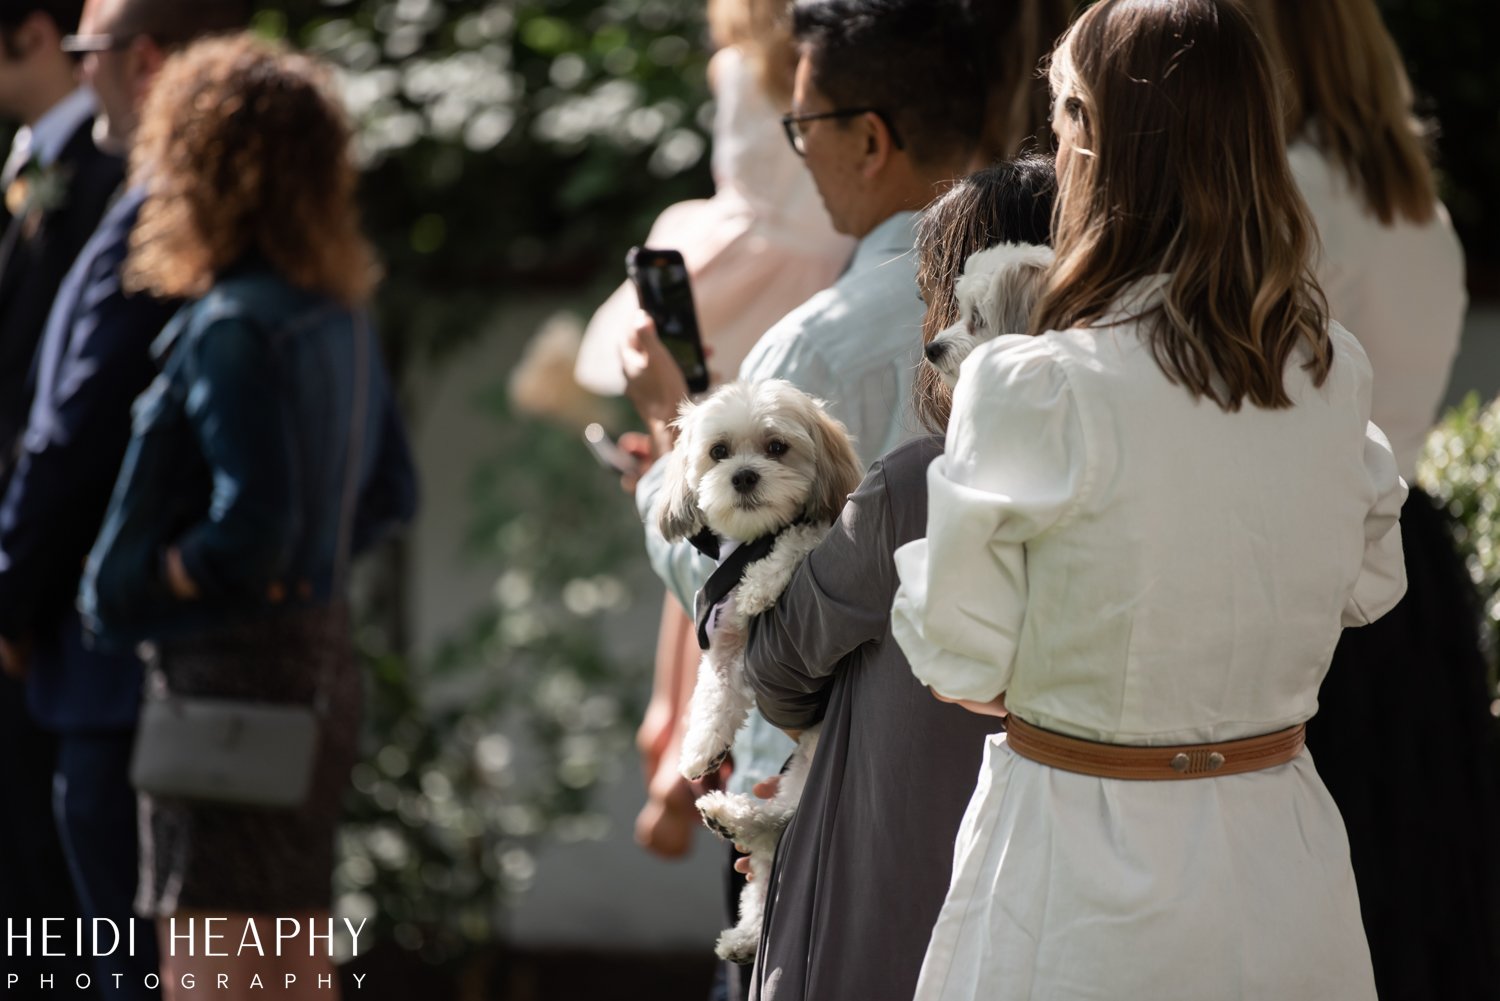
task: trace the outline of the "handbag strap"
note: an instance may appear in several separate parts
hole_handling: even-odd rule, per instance
[[[354,313],[353,332],[354,378],[349,432],[340,506],[337,540],[331,586],[332,599],[336,605],[345,586],[351,554],[353,522],[358,492],[359,474],[363,455],[367,421],[369,378],[368,342],[370,332],[367,314],[361,311]],[[329,671],[325,665],[320,671],[314,693],[313,707],[319,718],[326,714],[330,699],[328,689]]]

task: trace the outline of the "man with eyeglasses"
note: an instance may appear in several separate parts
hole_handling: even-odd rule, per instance
[[[16,466],[0,502],[0,669],[26,680],[28,709],[40,725],[58,736],[53,804],[62,846],[84,918],[110,920],[127,936],[138,870],[135,799],[127,771],[140,700],[142,668],[134,657],[103,654],[86,645],[74,603],[81,567],[100,526],[129,437],[131,404],[155,374],[148,348],[177,306],[124,292],[121,273],[144,192],[129,185],[118,193],[62,281],[45,325],[33,370],[34,397]],[[93,131],[98,144],[127,155],[142,105],[164,60],[174,49],[206,34],[239,28],[249,19],[245,0],[86,0],[78,34],[61,39],[60,49],[82,56],[83,75],[99,101]],[[113,998],[157,998],[160,991],[145,986],[156,971],[154,931],[147,926],[128,936],[134,947],[109,950],[107,929],[101,944],[107,955],[77,957],[100,994]],[[34,929],[31,948],[41,949],[40,929]]]
[[[922,307],[915,284],[914,225],[918,212],[971,165],[984,124],[986,86],[964,32],[969,22],[955,0],[801,0],[792,7],[793,31],[800,50],[790,113],[782,120],[790,144],[805,161],[835,228],[860,240],[848,270],[835,283],[773,326],[745,359],[738,376],[743,379],[783,378],[825,401],[853,435],[862,460],[867,464],[912,434],[919,426],[908,410],[912,379],[919,360]],[[688,390],[648,321],[643,321],[625,348],[626,391],[650,430],[658,457],[674,446],[670,423]],[[687,543],[667,544],[651,516],[664,479],[659,461],[641,479],[635,492],[653,568],[687,609],[713,565]],[[793,744],[755,712],[734,746],[733,792],[749,792],[755,783],[778,773]]]

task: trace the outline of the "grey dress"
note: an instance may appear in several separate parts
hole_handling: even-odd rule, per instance
[[[798,570],[776,607],[752,621],[747,654],[748,671],[764,717],[782,728],[800,729],[822,719],[824,726],[803,799],[777,850],[751,996],[762,1001],[904,1001],[912,996],[929,938],[949,884],[955,836],[975,784],[987,735],[1001,729],[1000,721],[940,702],[917,681],[890,631],[890,610],[898,582],[892,556],[897,547],[926,533],[926,468],[942,450],[941,439],[927,438],[900,445],[874,464],[829,535]]]

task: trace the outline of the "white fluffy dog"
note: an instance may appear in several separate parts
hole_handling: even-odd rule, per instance
[[[720,563],[698,596],[696,617],[704,653],[692,699],[680,765],[683,775],[695,780],[721,763],[755,700],[745,675],[744,658],[747,619],[773,606],[800,562],[822,539],[862,476],[860,464],[845,427],[826,413],[821,403],[782,380],[729,383],[700,404],[684,404],[675,423],[681,436],[669,459],[666,488],[656,516],[667,539],[688,538]],[[793,760],[771,800],[713,791],[696,803],[708,827],[749,851],[753,879],[741,896],[739,923],[721,934],[715,950],[721,958],[748,964],[756,954],[771,863],[778,837],[795,811],[817,741],[816,727],[802,733]]]
[[[959,320],[935,337],[924,349],[925,361],[932,365],[950,390],[957,383],[961,362],[980,344],[1002,334],[1026,332],[1054,256],[1051,248],[1043,245],[1003,243],[974,253],[967,258],[962,275],[955,284],[955,294],[958,301]]]

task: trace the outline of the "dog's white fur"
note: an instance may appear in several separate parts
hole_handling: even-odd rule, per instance
[[[755,700],[745,675],[744,654],[747,620],[773,606],[803,558],[820,542],[860,479],[861,467],[846,429],[819,402],[783,380],[729,383],[699,405],[685,402],[675,423],[680,438],[668,461],[666,485],[656,516],[666,539],[688,538],[706,527],[724,539],[745,543],[785,528],[768,555],[750,565],[726,603],[718,628],[701,662],[679,767],[688,779],[704,776],[722,761]],[[771,800],[713,791],[696,803],[707,826],[749,851],[753,879],[741,895],[739,923],[722,933],[716,947],[719,957],[741,963],[752,962],[757,949],[771,862],[779,835],[795,812],[818,739],[816,726],[801,734],[792,763]]]
[[[934,337],[925,350],[925,361],[934,367],[945,384],[951,389],[957,382],[962,361],[979,345],[1001,334],[1026,332],[1054,257],[1052,249],[1042,245],[1003,243],[973,253],[967,258],[962,275],[955,284],[960,319]]]

